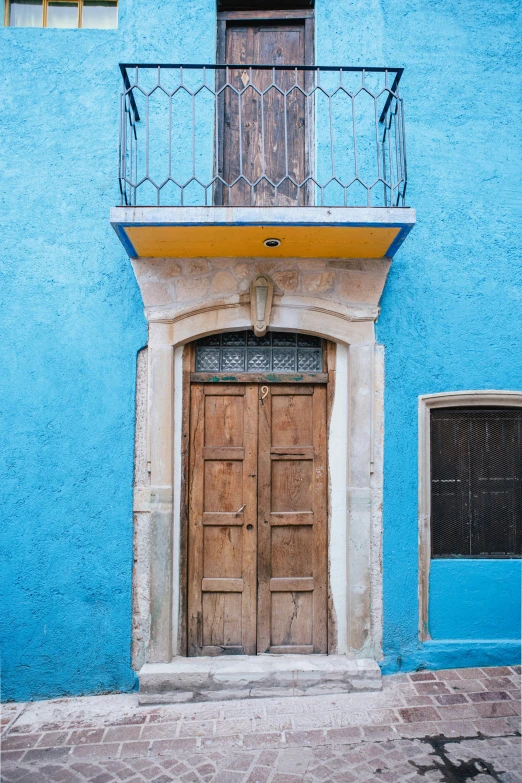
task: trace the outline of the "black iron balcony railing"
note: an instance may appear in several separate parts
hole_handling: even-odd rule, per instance
[[[165,206],[235,205],[240,206],[404,206],[407,180],[403,102],[398,89],[403,69],[297,66],[235,65],[175,65],[121,64],[123,83],[121,97],[119,178],[122,205]]]

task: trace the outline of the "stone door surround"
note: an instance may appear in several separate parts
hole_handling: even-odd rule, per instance
[[[183,380],[183,345],[209,333],[251,328],[250,284],[257,274],[268,274],[275,284],[270,329],[315,334],[337,344],[329,451],[329,608],[334,621],[328,651],[365,659],[381,657],[382,615],[381,541],[383,400],[383,350],[375,345],[374,328],[380,298],[390,264],[389,259],[284,259],[272,260],[243,258],[203,259],[144,259],[132,260],[149,322],[149,343],[139,365],[137,449],[135,500],[135,548],[133,665],[169,662],[175,655],[186,655],[186,635],[182,620],[183,583],[185,563],[181,562],[180,540],[185,519],[181,495],[183,450],[186,433],[182,431],[183,408],[187,403]]]

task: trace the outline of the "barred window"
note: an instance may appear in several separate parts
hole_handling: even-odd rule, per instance
[[[507,558],[520,557],[522,553],[522,408],[461,407],[435,409],[431,411],[430,430],[431,452],[431,518],[432,558],[462,557],[488,557]]]

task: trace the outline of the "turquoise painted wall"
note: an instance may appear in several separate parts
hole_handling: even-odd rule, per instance
[[[521,591],[521,561],[514,560],[434,559],[431,565],[429,587],[429,632],[433,640],[465,639],[472,640],[496,639],[516,641],[520,639],[521,625],[520,599]]]
[[[119,62],[126,60],[211,60],[215,46],[215,17],[213,0],[190,0],[168,3],[157,0],[121,0],[118,31],[1,29],[2,75],[1,235],[0,286],[3,342],[0,390],[3,411],[1,456],[3,481],[2,518],[2,695],[4,699],[25,699],[132,689],[136,680],[130,664],[131,615],[133,438],[136,353],[148,340],[140,294],[128,259],[109,223],[109,208],[120,201],[117,181]]]
[[[407,203],[417,209],[417,225],[394,259],[382,300],[376,336],[386,349],[384,519],[384,671],[519,661],[519,632],[520,600],[520,562],[502,561],[490,568],[477,561],[435,562],[432,574],[431,627],[438,640],[422,645],[418,644],[417,493],[417,407],[420,394],[471,389],[522,389],[521,335],[522,268],[519,262],[521,203],[515,189],[519,154],[515,140],[521,128],[520,5],[504,0],[493,5],[482,0],[445,0],[435,3],[416,0],[372,0],[365,2],[318,3],[318,64],[347,59],[357,64],[405,66],[402,88],[405,104],[409,181]],[[474,611],[489,610],[494,596],[498,601],[496,616],[485,623],[481,641],[469,624],[458,630],[465,597],[455,600],[451,586],[466,582],[468,591],[480,600]],[[452,633],[442,639],[438,631]]]
[[[117,203],[118,61],[213,61],[215,48],[214,0],[121,0],[118,31],[0,30],[3,74],[2,107],[0,312],[4,318],[1,384],[3,411],[2,637],[3,699],[25,699],[132,689],[136,680],[130,664],[132,544],[132,477],[136,353],[147,341],[140,297],[127,257],[108,223],[108,208]],[[520,389],[521,288],[519,191],[516,176],[520,125],[519,10],[513,2],[400,0],[317,0],[317,63],[404,66],[409,178],[408,203],[417,208],[418,224],[394,260],[382,303],[377,337],[386,347],[386,426],[384,524],[384,624],[385,670],[514,660],[517,650],[510,641],[499,642],[500,624],[486,641],[438,639],[419,648],[417,641],[417,396],[424,393],[473,388]],[[494,580],[499,601],[513,595],[508,578]],[[468,569],[471,588],[480,578],[481,565],[458,563],[454,567]],[[499,563],[507,576],[516,564]]]

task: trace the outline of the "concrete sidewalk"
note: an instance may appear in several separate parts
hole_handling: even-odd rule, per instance
[[[196,703],[165,706],[139,706],[136,694],[77,698],[2,706],[2,781],[9,783],[85,783],[170,783],[331,783],[392,783],[406,781],[413,783],[522,782],[520,731],[520,667],[498,667],[423,672],[383,677],[383,692]]]

